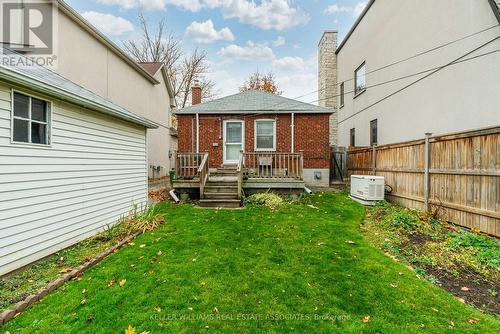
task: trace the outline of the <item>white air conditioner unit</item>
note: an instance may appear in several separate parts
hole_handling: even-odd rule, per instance
[[[350,197],[360,203],[364,205],[374,205],[378,201],[384,200],[385,186],[385,178],[380,176],[360,175],[351,175],[351,190]]]

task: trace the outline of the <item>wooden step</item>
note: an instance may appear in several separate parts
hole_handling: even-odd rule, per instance
[[[238,199],[238,195],[237,192],[205,192],[204,195],[204,199]]]
[[[237,184],[233,185],[227,185],[207,184],[205,187],[205,192],[208,193],[237,193],[238,189],[238,188]]]
[[[199,205],[200,207],[209,208],[240,208],[241,206],[241,201],[236,199],[237,200],[229,199],[202,199],[204,200],[200,200]]]

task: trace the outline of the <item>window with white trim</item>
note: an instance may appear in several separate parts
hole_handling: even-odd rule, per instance
[[[276,122],[273,120],[255,120],[255,151],[276,151]]]
[[[13,113],[12,141],[18,143],[23,143],[47,145],[50,143],[49,136],[50,119],[49,110],[49,103],[46,101],[16,92],[13,93]]]

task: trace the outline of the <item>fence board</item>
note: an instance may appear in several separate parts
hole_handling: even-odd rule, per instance
[[[500,236],[500,126],[490,128],[429,138],[429,206],[434,207],[441,207],[441,218],[469,228],[474,228],[496,236]],[[425,209],[425,140],[418,140],[409,142],[378,146],[373,154],[373,148],[353,148],[347,152],[347,176],[372,174],[375,167],[375,175],[384,176],[387,184],[393,188],[393,192],[387,195],[388,199],[406,207]],[[371,161],[375,153],[375,162]]]

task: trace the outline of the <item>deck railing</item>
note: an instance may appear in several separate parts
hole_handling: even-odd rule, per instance
[[[205,153],[201,163],[198,169],[198,173],[200,180],[200,198],[203,199],[204,197],[204,192],[206,183],[208,180],[210,174],[209,165],[208,161],[209,155],[208,153]]]
[[[243,196],[243,178],[244,170],[243,168],[244,154],[245,153],[241,152],[239,161],[237,167],[237,171],[236,169],[238,180],[238,199],[241,199]]]
[[[208,153],[175,153],[175,163],[176,179],[181,179],[185,180],[198,179],[200,178],[200,171],[199,169],[205,157]]]
[[[303,153],[287,153],[265,152],[246,152],[242,154],[244,170],[249,179],[255,178],[274,179],[290,179],[303,180]]]

